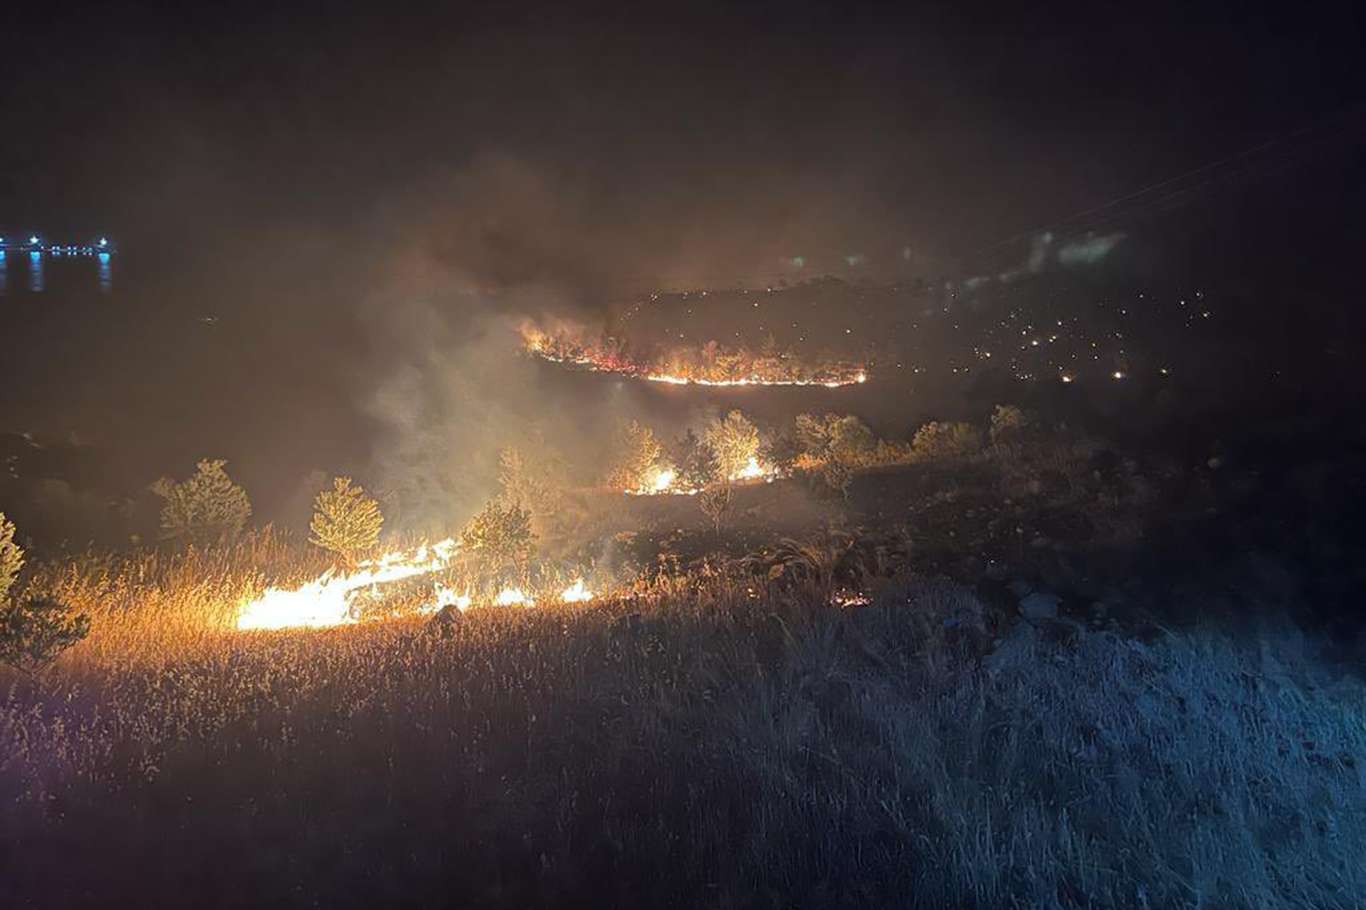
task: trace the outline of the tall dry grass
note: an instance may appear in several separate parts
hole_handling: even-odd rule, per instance
[[[982,606],[965,590],[946,583],[889,584],[869,608],[832,610],[824,577],[766,580],[715,565],[688,576],[657,576],[621,599],[532,610],[477,608],[445,631],[407,619],[319,631],[241,634],[223,631],[224,606],[267,576],[303,568],[265,539],[255,552],[138,557],[39,576],[75,601],[106,611],[88,640],[39,681],[5,676],[0,704],[0,842],[7,844],[0,893],[3,906],[633,905],[794,906],[1357,907],[1366,895],[1366,726],[1362,686],[1330,677],[1306,644],[1282,629],[1243,642],[1212,630],[1145,643],[1064,625],[1040,631],[1022,625],[996,645],[982,634]],[[794,551],[792,559],[820,568],[828,558]]]

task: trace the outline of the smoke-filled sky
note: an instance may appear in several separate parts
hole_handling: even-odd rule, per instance
[[[1030,235],[1166,179],[1311,127],[1332,137],[1342,114],[1361,100],[1359,14],[1350,6],[1296,5],[1268,18],[1241,5],[1082,4],[1057,7],[745,3],[699,12],[696,5],[446,4],[435,7],[333,4],[128,8],[120,4],[23,4],[5,11],[0,86],[0,232],[116,236],[122,249],[114,311],[71,317],[56,305],[5,304],[21,348],[6,350],[3,431],[66,428],[125,450],[124,484],[187,471],[194,456],[224,454],[280,504],[310,471],[370,471],[378,484],[441,451],[463,506],[477,495],[491,455],[464,455],[459,440],[521,432],[537,418],[560,430],[568,415],[536,413],[546,394],[529,364],[500,360],[491,339],[524,313],[604,320],[612,304],[654,288],[737,286],[862,267],[876,281],[969,275],[1008,238],[1025,238],[982,267],[999,271],[1028,255]],[[573,416],[630,413],[629,391]]]
[[[1267,19],[1244,5],[1083,4],[1046,10],[900,5],[900,9],[792,2],[737,5],[713,12],[655,11],[638,3],[584,12],[573,4],[442,4],[437,9],[335,4],[131,10],[120,4],[24,4],[6,13],[6,75],[0,85],[7,139],[0,148],[0,225],[100,230],[200,246],[264,227],[348,229],[394,238],[411,229],[490,281],[551,280],[594,289],[606,279],[655,284],[749,271],[776,256],[837,257],[849,252],[949,256],[1075,212],[1302,125],[1360,98],[1355,57],[1361,35],[1356,12],[1300,4]]]

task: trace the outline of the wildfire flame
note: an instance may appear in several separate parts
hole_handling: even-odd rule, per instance
[[[649,480],[638,488],[623,490],[628,495],[642,496],[663,495],[696,495],[702,491],[702,486],[686,486],[679,483],[676,470],[668,467],[660,467],[655,469]],[[771,482],[779,477],[779,472],[774,467],[761,463],[757,457],[751,456],[745,466],[727,477],[730,482],[762,481]]]
[[[314,580],[294,589],[270,588],[257,598],[243,605],[236,622],[238,630],[264,630],[300,627],[321,627],[356,623],[358,619],[352,601],[358,592],[410,578],[433,573],[446,567],[458,549],[458,544],[452,537],[434,544],[423,545],[412,551],[391,551],[376,559],[363,563],[352,573],[341,575],[330,569]]]
[[[583,579],[579,578],[571,585],[562,591],[560,595],[561,602],[570,603],[580,603],[592,600],[594,596],[592,592],[588,590]]]
[[[535,601],[519,588],[505,588],[495,597],[494,606],[535,606]]]
[[[468,610],[471,605],[471,597],[466,593],[458,594],[451,588],[438,582],[435,586],[434,593],[434,598],[426,607],[425,612],[433,612],[448,605],[453,605],[461,612]]]
[[[748,461],[745,467],[733,475],[732,480],[757,479],[765,477],[768,472],[761,466],[756,457],[751,456]]]
[[[655,363],[642,363],[610,347],[578,340],[563,333],[552,335],[541,331],[529,324],[524,324],[521,330],[525,350],[532,355],[553,363],[568,365],[591,371],[612,373],[664,384],[722,387],[769,386],[818,386],[833,389],[867,382],[868,374],[865,366],[843,362],[830,362],[815,366],[804,366],[785,360],[753,361],[748,374],[736,376],[699,375],[703,371],[678,372],[677,358],[658,358]]]

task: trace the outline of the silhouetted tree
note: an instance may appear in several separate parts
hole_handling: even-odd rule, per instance
[[[250,501],[244,489],[232,481],[225,472],[226,460],[201,460],[194,475],[181,483],[163,477],[151,486],[152,491],[164,500],[160,518],[163,537],[199,544],[215,542],[234,537],[241,531],[252,512]]]
[[[50,597],[35,597],[22,600],[17,599],[0,601],[0,662],[27,673],[34,673],[53,661],[59,654],[85,637],[89,632],[91,619],[85,614],[75,614],[65,605]]]

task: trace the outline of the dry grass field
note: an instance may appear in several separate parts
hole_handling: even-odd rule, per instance
[[[135,906],[704,906],[1357,907],[1366,893],[1366,691],[1330,674],[1309,643],[1287,629],[1264,630],[1255,642],[1204,628],[1139,640],[1061,620],[1036,625],[991,615],[971,593],[949,582],[900,577],[878,583],[868,606],[832,607],[835,580],[812,548],[774,579],[732,566],[656,578],[586,604],[523,608],[474,607],[446,627],[416,616],[315,631],[233,632],[234,609],[268,583],[298,582],[318,571],[316,558],[269,534],[220,552],[86,559],[38,569],[29,583],[92,615],[92,633],[38,677],[0,670],[0,898],[6,907]]]

